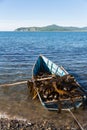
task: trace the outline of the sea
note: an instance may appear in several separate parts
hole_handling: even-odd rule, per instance
[[[32,68],[39,55],[41,54],[45,56],[51,60],[55,63],[60,66],[63,66],[69,73],[73,75],[82,87],[87,91],[87,32],[0,32],[0,85],[3,84],[7,84],[16,82],[21,81],[29,80],[31,78],[32,74]],[[17,85],[15,86],[9,87],[3,86],[5,87],[0,87],[0,113],[2,113],[2,115],[9,115],[10,117],[14,117],[18,116],[20,118],[28,118],[32,116],[33,119],[37,114],[39,118],[42,113],[42,117],[50,115],[49,114],[41,105],[39,101],[35,100],[35,101],[31,99],[30,94],[29,96],[27,85]],[[40,109],[41,111],[38,110]]]

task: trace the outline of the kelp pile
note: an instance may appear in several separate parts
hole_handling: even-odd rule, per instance
[[[40,74],[32,79],[28,81],[28,86],[29,90],[32,95],[32,96],[34,100],[37,96],[38,98],[38,93],[40,94],[41,98],[44,102],[55,101],[61,102],[65,101],[69,101],[68,100],[74,104],[75,101],[78,100],[83,100],[84,94],[82,90],[80,88],[79,84],[78,84],[73,76],[69,74],[61,77],[60,76],[52,75],[45,73],[41,74]]]

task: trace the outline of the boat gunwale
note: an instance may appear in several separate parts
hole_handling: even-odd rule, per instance
[[[57,66],[59,67],[57,68],[59,68],[66,73],[65,74],[65,75],[69,74],[64,68],[63,66],[59,66],[55,63],[47,58],[41,54],[40,54],[34,64],[32,68],[32,80],[34,78],[33,71],[37,62],[37,61],[39,58],[40,56],[43,60],[43,56],[44,57],[50,61]],[[56,75],[55,72],[54,74]]]
[[[39,98],[39,99],[41,103],[45,108],[49,110],[59,110],[55,108],[55,109],[52,108],[48,108],[45,106],[46,103],[54,103],[54,101],[51,101],[51,102],[49,101],[49,102],[44,102],[41,97],[39,93],[35,88],[36,91]],[[35,62],[32,69],[32,78],[35,82],[34,75],[33,75],[33,70],[34,70],[36,64],[39,57],[41,57],[43,59],[43,57],[46,57],[41,54],[38,56],[37,60]],[[59,66],[57,65],[61,69],[65,72],[65,75],[70,74],[62,66]],[[79,103],[79,105],[76,106],[77,108],[79,108],[79,106],[81,106],[82,105],[82,102]],[[76,84],[78,84],[79,85],[79,87],[81,89],[81,87],[80,84],[76,81]],[[67,110],[68,108],[67,109],[64,109],[62,108],[62,110]],[[53,63],[56,65],[54,62],[51,61]],[[73,109],[73,107],[70,108]],[[46,59],[48,59],[50,61],[50,60],[47,58]],[[37,81],[38,79],[36,79]],[[64,99],[62,101],[64,101]],[[58,100],[56,102],[58,102]],[[80,99],[81,97],[79,99],[82,100]],[[70,100],[67,100],[70,101]],[[56,75],[56,74],[55,74]],[[84,92],[84,91],[83,91]],[[78,99],[78,98],[77,98]],[[77,101],[78,102],[78,101]]]

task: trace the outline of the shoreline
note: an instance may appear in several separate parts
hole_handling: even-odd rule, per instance
[[[0,130],[12,130],[10,129],[15,130],[78,130],[79,128],[75,121],[70,114],[70,113],[62,111],[61,113],[56,112],[55,114],[55,112],[53,113],[54,115],[53,119],[48,118],[50,117],[42,118],[43,117],[39,118],[35,117],[35,118],[30,117],[30,119],[26,119],[21,117],[13,116],[15,117],[10,117],[10,115],[8,115],[5,113],[0,113]],[[83,108],[79,109],[81,108],[77,109],[75,112],[73,109],[73,112],[75,116],[82,126],[84,130],[87,130],[87,111],[86,109],[84,110],[81,109]],[[56,118],[55,116],[56,113]]]

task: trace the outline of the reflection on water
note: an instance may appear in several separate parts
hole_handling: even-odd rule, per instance
[[[62,65],[69,73],[73,74],[80,84],[86,89],[87,89],[87,33],[74,33],[66,32],[68,33],[62,32],[64,33],[54,32],[41,32],[43,33],[37,32],[38,33],[32,32],[0,32],[0,84],[17,82],[18,81],[27,80],[31,78],[32,72],[32,68],[34,64],[37,59],[39,54],[42,54],[54,62],[59,65]],[[19,85],[11,87],[0,87],[0,112],[6,112],[8,115],[13,116],[17,116],[30,119],[30,117],[35,118],[35,117],[40,118],[42,114],[42,118],[49,117],[55,117],[56,119],[56,113],[52,113],[44,109],[38,100],[33,101],[28,93],[28,89],[26,84],[24,85]]]

